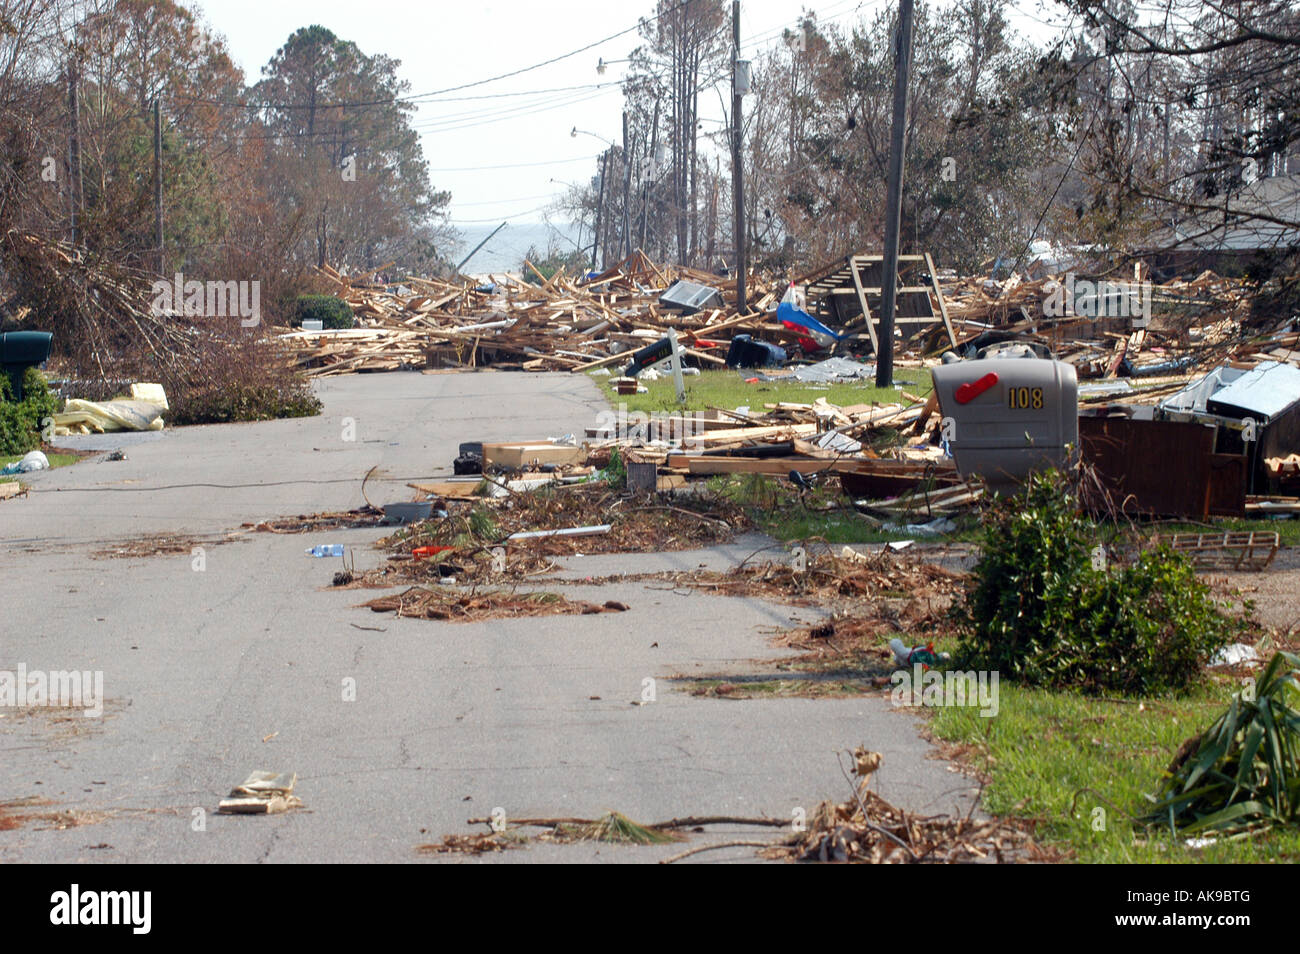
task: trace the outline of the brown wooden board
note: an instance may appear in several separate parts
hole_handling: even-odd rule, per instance
[[[1125,513],[1203,518],[1213,515],[1242,516],[1245,511],[1245,456],[1214,454],[1215,429],[1196,423],[1133,420],[1125,417],[1103,417],[1081,416],[1078,424],[1083,461],[1094,468],[1101,483],[1109,492],[1114,506]]]

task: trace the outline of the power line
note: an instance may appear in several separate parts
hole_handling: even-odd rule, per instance
[[[430,100],[430,102],[446,102],[475,101],[489,99],[536,95],[541,94],[581,90],[598,89],[609,86],[620,86],[622,81],[607,81],[593,84],[585,84],[536,90],[526,90],[458,97],[448,97],[436,100]]]
[[[546,209],[549,205],[542,205],[534,208],[503,216],[499,215],[484,219],[473,220],[459,219],[448,219],[450,225],[466,225],[490,223],[499,221],[503,219],[507,221],[513,218],[517,218],[524,215],[528,215]]]
[[[590,101],[605,96],[606,92],[595,92],[541,103],[511,108],[492,113],[482,114],[464,114],[453,117],[414,122],[410,124],[410,128],[417,131],[430,133],[460,130],[533,115]]]
[[[520,118],[591,101],[605,95],[608,89],[582,95],[557,97],[532,104],[507,107],[495,112],[470,112],[409,123],[406,129],[421,135],[463,130]],[[219,142],[237,138],[243,141],[268,141],[304,139],[339,138],[342,132],[335,123],[326,128],[312,131],[280,132],[268,132],[264,134],[232,134],[222,136],[188,135],[186,141]]]
[[[474,202],[453,202],[452,204],[460,208],[469,207],[502,204],[512,204],[525,201],[532,201],[545,198],[552,198],[555,193],[547,192],[549,193],[504,199],[489,200]]]
[[[466,167],[454,167],[432,168],[427,170],[431,172],[456,172],[481,171],[533,167],[589,161],[598,158],[600,154],[595,154],[565,159],[540,161],[536,162],[503,164],[497,165],[485,165]]]
[[[676,6],[661,13],[639,19],[636,24],[578,48],[531,65],[484,79],[410,96],[395,96],[377,100],[312,104],[286,103],[252,103],[220,100],[200,97],[173,97],[173,102],[192,102],[247,109],[313,109],[349,108],[390,105],[422,101],[450,93],[478,87],[533,71],[582,53],[638,30],[645,24],[650,23],[687,5],[691,0],[682,0]]]

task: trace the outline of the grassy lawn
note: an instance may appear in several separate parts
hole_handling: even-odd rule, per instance
[[[1182,839],[1135,825],[1125,814],[1140,815],[1181,742],[1210,725],[1241,685],[1223,676],[1181,699],[1106,701],[1066,693],[1022,688],[1004,683],[999,686],[1000,708],[996,718],[981,718],[977,708],[937,707],[929,710],[934,737],[966,748],[966,761],[992,778],[984,793],[984,807],[994,814],[1040,819],[1040,835],[1048,842],[1073,850],[1078,861],[1091,863],[1214,862],[1224,863],[1294,861],[1300,858],[1300,831],[1279,832],[1249,840],[1227,841],[1198,849],[1187,847]]]
[[[760,413],[765,402],[813,403],[819,396],[838,406],[877,403],[895,403],[903,401],[897,388],[877,389],[870,379],[858,382],[823,385],[812,385],[795,382],[745,382],[757,372],[730,370],[706,370],[695,376],[685,376],[686,405],[678,405],[671,374],[656,381],[642,382],[649,393],[623,396],[616,393],[611,382],[613,376],[596,378],[602,390],[614,406],[624,403],[630,411],[660,411],[681,408],[688,410],[705,410],[710,407],[733,409],[744,405]],[[925,397],[933,387],[927,370],[907,368],[895,372],[895,383],[918,397]]]
[[[51,469],[76,463],[80,458],[73,454],[64,454],[45,452]],[[12,455],[8,456],[0,455],[0,468],[21,460],[24,455]],[[21,475],[12,475],[10,476],[0,476],[0,482],[18,480]]]

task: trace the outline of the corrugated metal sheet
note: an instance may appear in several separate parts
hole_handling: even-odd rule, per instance
[[[1291,365],[1270,362],[1260,364],[1212,394],[1207,401],[1207,409],[1212,413],[1224,413],[1233,414],[1237,411],[1254,416],[1260,416],[1266,421],[1272,420],[1300,399],[1300,370]]]

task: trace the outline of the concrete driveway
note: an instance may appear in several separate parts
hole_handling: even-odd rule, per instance
[[[879,790],[915,811],[965,811],[973,784],[931,757],[913,716],[890,710],[886,699],[730,701],[689,697],[665,680],[672,674],[729,670],[775,655],[764,633],[792,625],[793,610],[758,601],[677,593],[631,584],[571,591],[629,603],[629,613],[452,624],[394,618],[354,607],[372,594],[326,589],[340,562],[304,555],[317,542],[355,546],[359,567],[379,563],[374,529],[301,536],[251,534],[221,545],[211,541],[248,520],[361,506],[361,477],[375,464],[382,469],[365,491],[375,503],[411,499],[404,482],[447,473],[461,441],[544,437],[578,431],[594,422],[603,400],[583,375],[474,374],[382,374],[325,379],[318,388],[326,410],[318,418],[195,428],[66,442],[124,448],[126,460],[93,459],[35,477],[31,496],[0,502],[0,670],[99,670],[104,674],[105,712],[99,719],[59,710],[0,708],[0,800],[41,799],[40,812],[88,812],[74,828],[43,820],[0,831],[0,862],[311,862],[423,860],[414,846],[471,829],[465,819],[502,808],[508,816],[595,816],[612,808],[644,822],[691,814],[790,815],[850,794],[833,753],[863,743],[886,754]],[[254,768],[296,772],[305,810],[266,818],[215,815],[216,802]],[[762,544],[742,541],[709,552],[573,558],[568,566],[575,579],[619,570],[727,566]],[[650,861],[679,849],[540,845],[472,861]],[[117,559],[100,553],[154,532],[200,537],[204,552]],[[753,858],[751,849],[699,855],[693,863]],[[694,843],[763,834],[764,829],[692,835]],[[655,680],[655,701],[640,705],[647,679]]]

